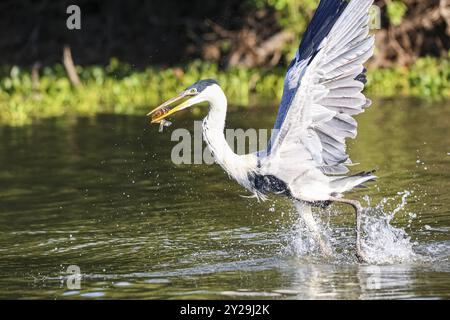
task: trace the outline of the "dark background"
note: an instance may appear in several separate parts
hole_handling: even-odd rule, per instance
[[[68,44],[71,48],[75,63],[80,65],[107,64],[112,56],[138,67],[152,64],[171,65],[197,58],[219,62],[224,65],[241,63],[250,66],[284,63],[283,54],[271,53],[261,59],[248,57],[250,51],[261,46],[272,36],[289,27],[283,26],[278,22],[283,15],[265,1],[249,0],[208,1],[202,0],[180,1],[173,0],[157,1],[132,0],[126,1],[112,0],[58,1],[9,0],[0,2],[0,56],[2,65],[13,65],[30,66],[37,62],[48,66],[61,61],[63,46]],[[445,0],[401,0],[409,7],[400,27],[389,23],[386,12],[386,0],[380,0],[375,2],[382,10],[382,30],[378,31],[377,48],[381,52],[374,64],[384,66],[393,63],[409,65],[418,57],[426,55],[439,56],[448,56],[449,44],[450,2]],[[81,7],[82,30],[71,31],[66,28],[66,9],[71,3]],[[298,43],[301,34],[294,34],[281,41],[293,43]],[[243,51],[246,59],[231,60],[233,53]],[[311,17],[312,10],[303,14]],[[257,6],[256,2],[266,4]]]
[[[169,64],[182,61],[191,57],[199,56],[201,51],[197,49],[198,43],[209,30],[206,20],[210,19],[227,27],[237,29],[244,23],[240,17],[250,9],[239,0],[227,1],[148,1],[138,0],[120,1],[116,0],[104,1],[45,1],[16,0],[12,1],[2,1],[0,7],[1,16],[0,23],[0,54],[3,64],[27,65],[39,61],[45,64],[50,64],[61,60],[62,48],[64,44],[70,44],[77,64],[90,64],[107,63],[112,56],[137,65],[158,63]],[[77,4],[81,9],[81,30],[67,30],[66,25],[66,8],[71,4]]]

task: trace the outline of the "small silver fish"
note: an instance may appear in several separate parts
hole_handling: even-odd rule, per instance
[[[173,122],[167,121],[169,120],[162,119],[160,122],[159,130],[160,134],[162,131],[163,133],[164,127],[168,127],[173,124],[171,123]]]

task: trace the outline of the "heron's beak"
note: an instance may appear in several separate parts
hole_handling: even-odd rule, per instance
[[[193,96],[198,94],[194,94],[184,91],[177,96],[168,100],[147,114],[148,116],[152,116],[151,123],[158,123],[162,120],[169,116],[190,106],[193,105],[191,100]]]

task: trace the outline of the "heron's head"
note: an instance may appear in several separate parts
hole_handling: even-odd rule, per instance
[[[215,91],[219,87],[217,81],[210,79],[202,80],[195,83],[187,88],[178,95],[168,100],[147,114],[152,116],[152,123],[158,123],[162,120],[173,114],[177,112],[195,105],[209,100],[211,96]]]

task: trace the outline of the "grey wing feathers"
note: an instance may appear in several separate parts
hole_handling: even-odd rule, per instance
[[[355,138],[357,133],[357,123],[353,116],[363,112],[372,102],[362,94],[365,81],[365,71],[363,64],[372,56],[374,47],[374,38],[369,33],[369,8],[374,0],[352,0],[320,45],[317,53],[309,64],[301,69],[302,75],[300,83],[283,122],[280,127],[280,132],[273,141],[273,152],[288,148],[297,148],[298,152],[309,152],[316,167],[320,168],[325,174],[343,174],[348,172],[347,165],[352,164],[346,152],[345,138]],[[291,72],[296,70],[291,68]],[[301,155],[299,159],[305,156]]]

